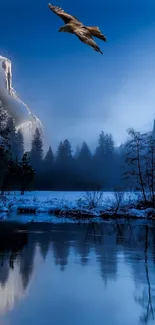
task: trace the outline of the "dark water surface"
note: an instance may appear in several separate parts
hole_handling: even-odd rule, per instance
[[[92,225],[78,225],[70,224],[38,226],[28,226],[18,226],[0,225],[0,325],[91,325],[122,325],[155,324],[155,227],[146,225],[141,226],[133,223],[120,224],[116,222],[112,224]]]

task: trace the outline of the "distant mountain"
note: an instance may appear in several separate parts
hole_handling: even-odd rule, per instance
[[[24,133],[26,138],[27,129],[29,132],[33,134],[35,129],[38,127],[41,131],[42,125],[40,120],[34,115],[33,114],[29,108],[20,98],[12,86],[12,65],[11,61],[7,58],[0,56],[0,100],[2,103],[3,108],[5,109],[10,116],[14,119],[15,125],[17,129],[21,128]]]

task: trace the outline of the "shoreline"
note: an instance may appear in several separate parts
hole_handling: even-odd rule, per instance
[[[18,222],[24,218],[32,221],[39,222],[51,222],[54,217],[60,222],[66,220],[66,222],[93,222],[96,220],[100,222],[111,219],[125,219],[127,220],[132,219],[155,220],[155,209],[151,207],[144,207],[139,198],[133,193],[125,194],[114,192],[109,196],[100,193],[95,196],[94,192],[89,192],[87,195],[77,196],[68,200],[64,197],[48,197],[44,194],[37,197],[30,194],[22,196],[13,194],[0,196],[0,221],[7,220],[18,220]]]
[[[105,221],[114,220],[148,220],[155,221],[155,212],[153,208],[148,208],[144,210],[140,210],[133,208],[126,211],[121,211],[121,210],[116,213],[111,211],[103,210],[98,211],[94,209],[93,210],[83,209],[82,210],[76,209],[60,209],[52,207],[47,207],[41,208],[37,206],[21,206],[16,207],[12,206],[12,208],[9,212],[8,208],[0,209],[0,222],[6,221],[7,222],[16,222],[27,223],[31,222],[38,223],[66,223],[89,223],[94,222],[101,223]]]

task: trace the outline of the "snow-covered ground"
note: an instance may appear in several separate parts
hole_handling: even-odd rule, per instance
[[[22,199],[20,198],[31,200],[29,201],[33,201],[38,200],[38,201],[43,203],[44,202],[52,200],[67,201],[73,203],[82,198],[83,198],[87,197],[87,193],[84,191],[37,191],[25,192],[24,196],[21,196],[20,192],[16,191],[9,193],[9,198],[17,198]],[[136,200],[139,193],[133,192],[127,192],[125,193],[124,194],[124,199],[127,200]],[[114,192],[102,192],[102,197],[103,201],[109,200],[113,200],[114,196]],[[93,192],[89,192],[92,196],[93,196]]]
[[[20,192],[16,191],[14,192],[12,192],[8,195],[11,197],[24,198],[32,200],[34,199],[38,199],[38,201],[43,202],[50,200],[56,199],[61,201],[62,200],[66,200],[72,202],[72,203],[81,198],[85,196],[86,196],[86,192],[78,191],[39,191],[25,192],[24,196],[22,196],[21,197]],[[112,198],[113,194],[113,192],[103,192],[103,198],[105,199]]]
[[[86,222],[90,221],[97,221],[108,217],[129,218],[154,218],[155,214],[155,210],[151,208],[143,209],[136,209],[136,202],[138,197],[137,193],[91,192],[76,192],[36,191],[34,192],[27,192],[21,196],[19,192],[13,192],[9,194],[1,195],[0,200],[0,219],[8,221],[31,222],[79,222],[80,219]]]
[[[10,197],[15,197],[19,198],[24,197],[24,198],[32,200],[33,199],[37,199],[41,202],[54,199],[63,200],[67,200],[73,202],[78,199],[84,195],[85,195],[85,192],[71,191],[65,191],[67,192],[61,191],[39,191],[25,192],[24,196],[22,196],[21,197],[20,192],[16,191],[10,193]],[[106,192],[104,195],[110,196],[111,194],[110,192]]]

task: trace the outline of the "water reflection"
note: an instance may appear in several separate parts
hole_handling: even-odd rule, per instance
[[[19,316],[20,310],[19,304],[23,298],[27,297],[23,303],[28,309],[33,318],[31,299],[35,305],[35,308],[39,309],[39,302],[33,299],[34,292],[37,290],[42,290],[43,300],[52,307],[52,303],[48,301],[52,290],[53,281],[52,278],[59,270],[62,274],[66,274],[64,279],[61,275],[59,281],[62,279],[61,286],[55,293],[54,299],[61,302],[61,290],[67,290],[65,287],[70,285],[71,278],[75,277],[73,282],[74,286],[74,290],[80,290],[80,285],[85,287],[85,299],[91,298],[87,296],[87,291],[93,284],[97,297],[104,301],[109,305],[113,303],[117,305],[116,312],[123,307],[121,304],[128,304],[130,299],[131,310],[131,313],[126,311],[126,315],[122,313],[114,323],[118,325],[123,325],[124,319],[126,319],[125,324],[130,324],[134,325],[139,323],[152,324],[155,316],[155,230],[154,226],[143,225],[143,226],[128,222],[121,224],[116,221],[113,223],[81,225],[64,224],[60,225],[46,226],[46,229],[42,229],[40,225],[37,230],[35,225],[28,226],[24,226],[6,225],[1,224],[0,233],[0,315],[8,316],[11,309],[15,316],[17,307]],[[101,310],[102,317],[99,317],[99,301],[96,307],[96,320],[92,320],[92,324],[108,324],[108,320],[112,321],[107,311]],[[80,267],[87,271],[86,283],[76,284],[76,279],[82,274],[79,268]],[[44,293],[42,283],[45,272],[48,277],[48,282],[49,286]],[[100,277],[106,291],[96,289]],[[50,323],[52,309],[48,310],[46,324]],[[19,317],[20,320],[10,321],[10,324],[19,324],[24,320]],[[123,301],[123,290],[125,285],[125,290],[126,302]],[[122,295],[122,298],[117,296],[116,287]],[[69,304],[73,297],[67,297]],[[94,307],[93,316],[95,313],[95,295],[94,298]],[[38,324],[44,324],[44,321],[38,320]],[[51,269],[58,270],[56,273],[52,273]],[[35,324],[36,318],[31,319]],[[73,319],[68,324],[73,324]],[[62,308],[65,308],[65,300]],[[94,283],[94,272],[96,275]],[[53,324],[61,323],[58,321]],[[91,318],[88,323],[91,324]]]
[[[144,266],[144,275],[146,283],[143,288],[140,296],[136,297],[135,298],[138,303],[143,307],[144,311],[141,317],[140,318],[142,323],[146,323],[147,324],[150,319],[154,320],[155,310],[155,288],[153,288],[152,283],[152,275],[150,271],[151,265],[151,261],[149,257],[149,250],[150,244],[153,248],[153,263],[154,261],[154,242],[155,238],[154,229],[149,229],[149,228],[150,227],[146,226],[143,233],[144,241],[144,256],[143,260]],[[151,235],[152,231],[153,230],[153,235],[152,233]],[[151,239],[151,244],[150,241],[150,237]]]
[[[21,272],[20,264],[22,259],[20,257],[24,247],[28,241],[27,235],[25,233],[21,234],[21,233],[16,234],[10,227],[1,226],[0,231],[0,313],[4,313],[13,308],[16,301],[21,299],[24,296],[26,287],[23,286],[23,282],[24,272]]]

